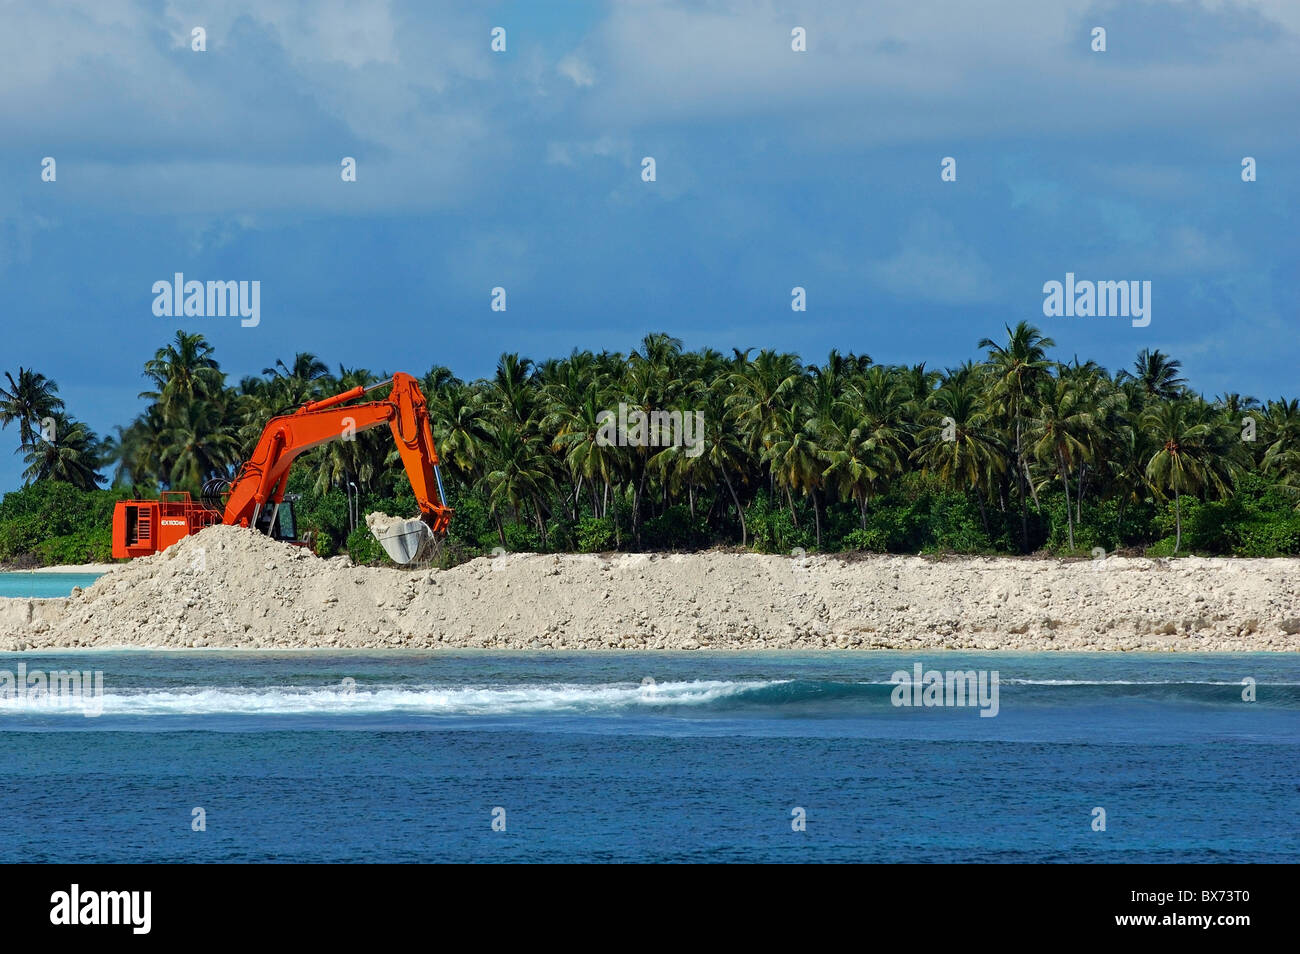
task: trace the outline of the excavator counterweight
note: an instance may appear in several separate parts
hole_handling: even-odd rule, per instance
[[[290,413],[276,416],[267,423],[252,453],[237,472],[222,507],[193,501],[187,492],[164,492],[158,501],[127,500],[116,504],[113,523],[113,556],[120,559],[157,553],[184,537],[215,523],[255,528],[274,537],[296,542],[296,530],[286,491],[291,466],[298,456],[332,440],[353,440],[358,433],[388,424],[405,468],[420,511],[419,516],[407,521],[368,521],[371,531],[396,563],[410,563],[426,552],[431,542],[445,535],[454,511],[446,506],[425,399],[412,375],[398,373],[387,383],[369,388],[359,386],[328,398],[306,403]],[[391,383],[387,398],[356,404],[349,403]]]

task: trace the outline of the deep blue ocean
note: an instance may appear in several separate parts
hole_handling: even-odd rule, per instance
[[[70,670],[103,671],[103,697],[68,706],[8,690],[0,672],[0,787],[0,862],[393,861],[1296,862],[1300,852],[1300,657],[1278,654],[745,653],[245,652],[67,651],[0,655],[3,672]],[[891,674],[920,662],[925,670],[997,671],[998,715],[983,718],[977,706],[895,707]],[[1246,678],[1255,680],[1255,702],[1242,700]]]

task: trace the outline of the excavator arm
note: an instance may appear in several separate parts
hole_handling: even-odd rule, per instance
[[[393,376],[387,398],[358,404],[347,404],[390,382],[368,388],[360,386],[325,399],[305,404],[292,413],[278,416],[268,421],[250,458],[242,466],[230,488],[222,520],[226,525],[255,526],[266,505],[282,503],[291,465],[298,456],[330,441],[351,439],[355,434],[388,424],[406,470],[420,510],[419,519],[434,536],[446,534],[453,511],[445,503],[438,468],[439,461],[432,437],[426,400],[412,375],[400,373]]]

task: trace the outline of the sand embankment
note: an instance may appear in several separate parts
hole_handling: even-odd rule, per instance
[[[708,649],[922,648],[1040,650],[1300,650],[1300,560],[1110,559],[1093,561],[879,556],[850,560],[714,552],[685,555],[509,555],[482,559],[445,571],[355,567],[345,558],[325,560],[248,531],[218,525],[160,554],[119,567],[91,587],[63,600],[0,600],[0,649],[60,647],[422,647]]]

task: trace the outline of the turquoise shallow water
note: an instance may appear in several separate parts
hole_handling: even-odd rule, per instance
[[[74,587],[87,588],[96,581],[101,574],[97,573],[40,573],[17,571],[15,572],[0,572],[0,598],[22,597],[31,598],[61,597],[69,595]]]
[[[1293,655],[781,653],[215,652],[75,652],[0,655],[0,675],[74,669],[104,673],[100,715],[30,697],[0,699],[0,861],[608,861],[1298,861],[1300,850],[1300,659]],[[997,717],[980,717],[978,707],[895,707],[893,672],[925,669],[999,672]],[[206,831],[192,831],[194,808],[203,808]],[[1096,807],[1106,811],[1106,831],[1092,830]],[[1241,698],[1246,678],[1255,680],[1255,702]],[[504,810],[505,832],[491,827],[497,809]],[[791,828],[797,808],[803,810],[804,831]]]

